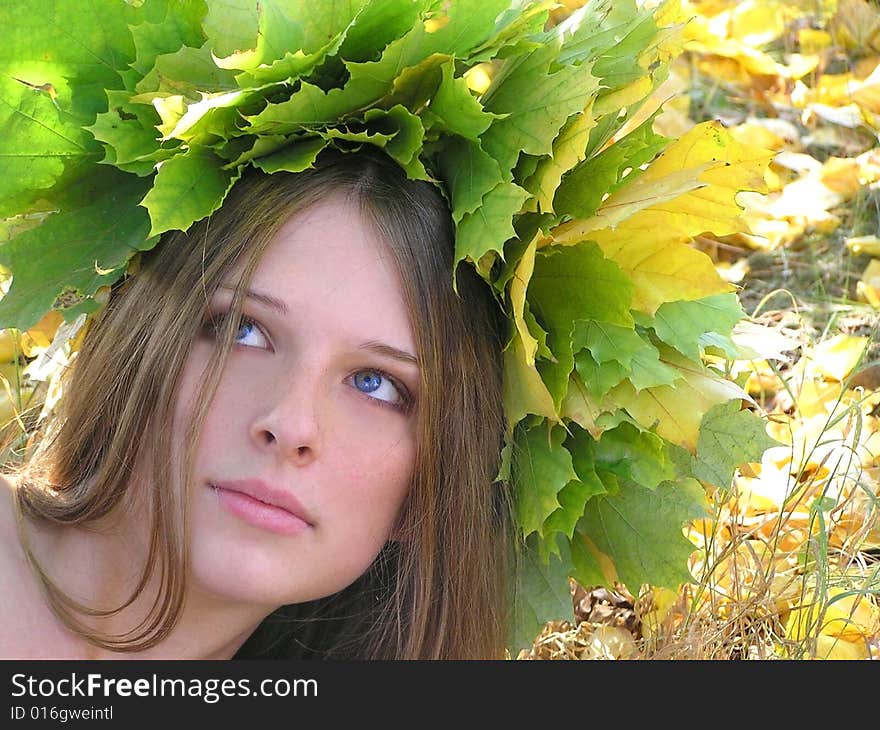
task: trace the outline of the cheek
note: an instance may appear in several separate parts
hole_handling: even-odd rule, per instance
[[[200,345],[196,345],[188,356],[180,377],[174,409],[174,428],[179,429],[188,421],[194,411],[195,398],[207,364],[207,356],[201,350]]]
[[[380,450],[372,449],[365,443],[352,444],[345,458],[337,461],[340,465],[336,483],[344,486],[336,495],[337,506],[352,519],[360,521],[373,533],[382,541],[388,538],[402,504],[410,490],[415,462],[415,443],[411,435],[406,435]]]

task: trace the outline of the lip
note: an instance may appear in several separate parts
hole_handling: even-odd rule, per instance
[[[210,486],[215,492],[222,507],[249,524],[276,533],[286,535],[296,534],[314,526],[312,519],[303,506],[290,491],[281,489],[259,479],[244,479],[235,481],[210,482]]]

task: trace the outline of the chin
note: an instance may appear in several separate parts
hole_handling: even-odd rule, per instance
[[[375,556],[366,561],[360,560],[344,565],[337,564],[329,565],[306,554],[292,556],[291,551],[283,552],[275,545],[261,541],[251,542],[240,541],[233,550],[234,541],[223,539],[212,544],[203,541],[194,546],[191,552],[190,573],[191,588],[200,593],[207,594],[220,601],[261,606],[271,611],[282,605],[306,602],[331,595],[350,585],[367,570]]]

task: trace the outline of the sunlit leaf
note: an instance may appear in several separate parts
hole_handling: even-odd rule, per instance
[[[744,228],[736,195],[744,189],[764,190],[763,171],[771,157],[765,150],[753,151],[740,145],[717,123],[709,122],[697,126],[682,138],[673,143],[630,186],[625,186],[606,200],[592,219],[564,224],[553,231],[552,238],[556,243],[571,244],[588,238],[597,242],[607,257],[615,261],[635,284],[633,307],[652,314],[663,302],[699,298],[733,290],[732,286],[721,278],[708,256],[686,245],[692,237],[705,232],[725,235]]]
[[[643,428],[655,430],[658,435],[693,452],[696,450],[702,418],[714,406],[738,397],[747,398],[747,394],[735,383],[696,365],[688,366],[676,365],[682,376],[674,385],[649,388],[638,391],[628,382],[623,382],[609,394],[609,398],[624,408]]]
[[[691,360],[700,360],[700,345],[707,344],[706,333],[716,333],[728,339],[733,328],[745,315],[735,293],[716,295],[692,301],[667,302],[660,306],[655,313],[654,329],[661,340],[674,347]],[[731,341],[735,353],[736,348]]]
[[[81,205],[74,209],[53,214],[40,226],[23,232],[0,248],[0,264],[13,272],[13,281],[10,290],[0,301],[0,326],[28,330],[51,308],[68,309],[79,306],[98,308],[96,303],[88,301],[100,287],[116,279],[133,253],[151,248],[158,240],[150,235],[150,223],[146,211],[137,205],[149,186],[148,181],[125,173],[103,171],[105,175],[81,187]],[[95,220],[103,221],[104,225],[96,230]],[[66,243],[62,248],[57,245],[60,239]]]
[[[729,488],[736,468],[747,462],[758,462],[766,449],[777,444],[767,433],[765,420],[748,410],[742,409],[740,400],[733,400],[713,406],[706,414],[700,428],[693,473],[700,479],[725,489]]]
[[[194,222],[200,220],[218,208],[237,176],[234,172],[223,169],[223,161],[211,152],[196,148],[163,163],[158,172],[154,185],[142,201],[142,205],[148,210],[152,224],[151,235],[157,235],[165,231],[174,229],[185,230]]]

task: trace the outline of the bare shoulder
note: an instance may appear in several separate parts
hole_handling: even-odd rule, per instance
[[[36,657],[42,654],[40,637],[46,635],[48,608],[43,602],[20,541],[14,491],[17,487],[15,480],[8,475],[0,475],[0,614],[4,619],[0,624],[0,658],[21,658]]]
[[[0,623],[0,657],[7,658],[15,654],[18,647],[17,636],[21,627],[22,603],[26,592],[23,571],[27,567],[18,534],[14,491],[16,487],[14,479],[6,475],[0,475],[0,615],[4,615],[4,621]]]
[[[15,478],[9,475],[0,474],[0,553],[0,561],[9,555],[17,552],[16,548],[20,546],[18,537],[14,490],[16,489]],[[0,576],[5,576],[5,573],[0,573]]]

